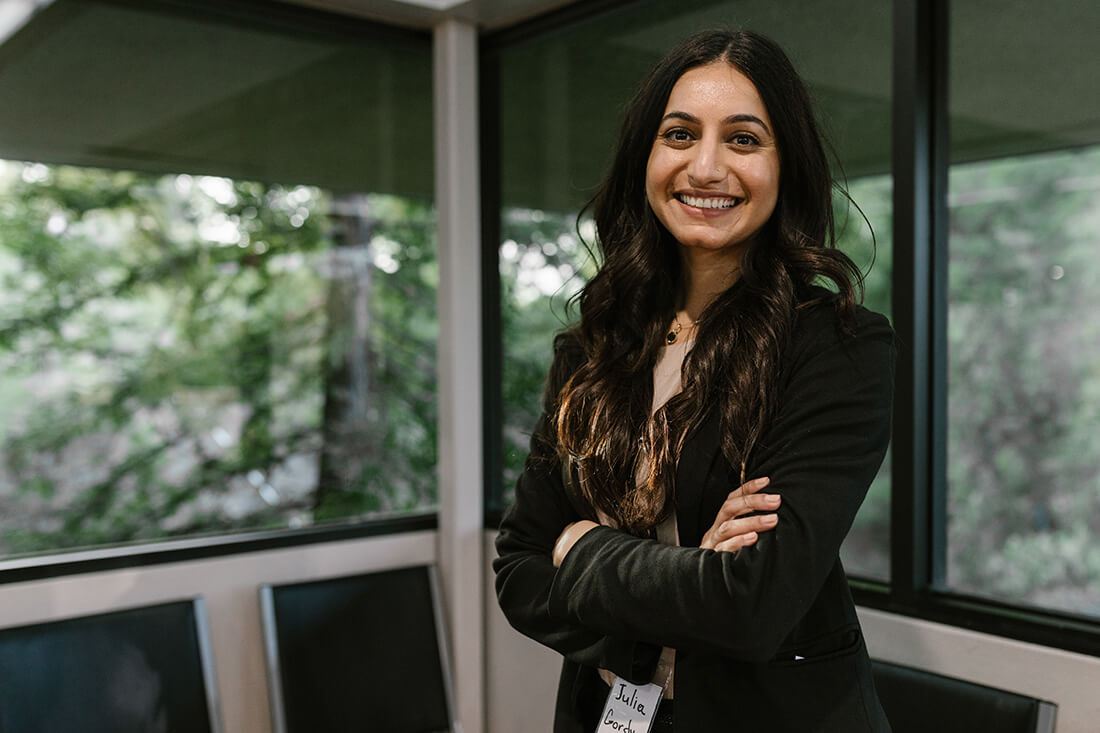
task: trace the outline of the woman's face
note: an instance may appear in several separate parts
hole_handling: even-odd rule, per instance
[[[766,224],[776,205],[780,175],[779,155],[769,115],[753,84],[743,74],[722,60],[684,72],[672,89],[647,163],[646,186],[648,201],[659,220],[683,246],[719,250],[739,255],[743,245]]]

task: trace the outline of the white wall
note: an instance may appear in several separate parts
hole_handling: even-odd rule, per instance
[[[21,625],[193,597],[202,595],[207,609],[224,732],[229,733],[269,733],[271,726],[257,586],[264,583],[283,583],[436,562],[436,532],[428,531],[319,544],[209,559],[63,577],[56,579],[0,585],[0,628]]]
[[[486,625],[487,729],[488,733],[546,733],[552,730],[554,703],[562,658],[556,653],[536,643],[511,628],[496,602],[491,561],[496,555],[493,545],[494,531],[485,534],[486,580],[485,621]]]

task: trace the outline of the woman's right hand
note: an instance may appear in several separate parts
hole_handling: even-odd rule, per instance
[[[761,494],[757,493],[769,484],[769,477],[762,477],[747,482],[730,493],[720,509],[710,529],[704,534],[700,548],[731,552],[753,544],[758,540],[760,532],[771,530],[776,526],[779,517],[774,513],[782,501],[778,494]],[[743,516],[754,512],[768,512],[751,516]]]

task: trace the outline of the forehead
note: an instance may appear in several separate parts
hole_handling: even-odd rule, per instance
[[[749,79],[733,66],[723,61],[719,61],[688,70],[676,82],[669,96],[665,111],[686,111],[698,115],[705,112],[712,112],[723,117],[734,114],[751,113],[765,120],[767,111],[755,87]]]

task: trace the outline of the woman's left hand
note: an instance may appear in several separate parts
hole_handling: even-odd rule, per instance
[[[592,529],[601,526],[589,520],[579,520],[566,526],[561,533],[555,543],[552,554],[554,568],[560,567],[566,555],[576,542],[585,534]]]
[[[781,502],[779,494],[759,494],[770,482],[769,477],[762,477],[745,483],[729,494],[710,529],[706,532],[700,544],[701,548],[728,552],[737,551],[756,542],[760,532],[774,530],[778,520],[776,512]],[[756,512],[765,512],[762,514],[752,514]]]

